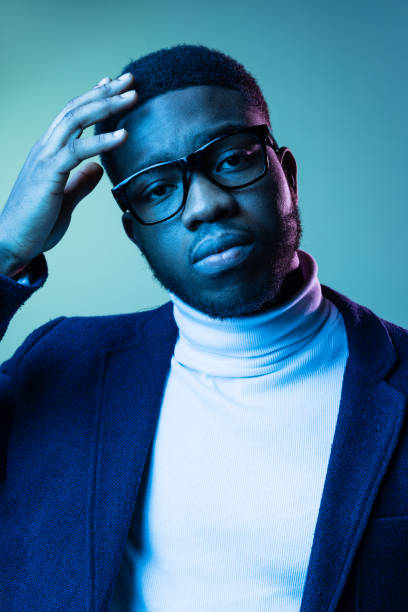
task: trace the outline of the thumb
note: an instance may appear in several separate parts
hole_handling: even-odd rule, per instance
[[[92,162],[80,168],[70,178],[67,183],[64,190],[64,207],[67,205],[73,210],[76,205],[91,192],[96,187],[103,175],[103,168],[95,162]]]

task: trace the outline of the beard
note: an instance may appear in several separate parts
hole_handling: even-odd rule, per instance
[[[264,286],[256,288],[250,283],[244,286],[239,295],[230,300],[219,301],[215,298],[208,298],[199,295],[195,292],[189,292],[187,287],[152,263],[144,250],[139,246],[156,280],[166,289],[190,306],[214,318],[223,319],[241,316],[249,316],[264,311],[277,305],[290,298],[300,287],[305,282],[299,265],[294,271],[291,266],[302,237],[302,226],[298,206],[294,205],[289,213],[283,215],[279,210],[277,218],[277,226],[273,242],[265,259],[269,272],[268,283]]]

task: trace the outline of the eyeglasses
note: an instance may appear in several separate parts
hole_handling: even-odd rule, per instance
[[[265,146],[271,146],[276,153],[279,148],[267,125],[263,124],[234,131],[213,140],[186,156],[172,161],[155,164],[133,174],[112,188],[112,194],[123,212],[129,211],[138,222],[145,225],[157,224],[172,218],[184,208],[193,172],[198,170],[214,184],[224,189],[239,189],[250,185],[264,177],[269,169],[269,161]]]

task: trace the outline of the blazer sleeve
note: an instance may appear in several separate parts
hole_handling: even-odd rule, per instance
[[[12,356],[0,366],[0,481],[4,479],[6,471],[7,443],[11,421],[15,404],[16,390],[19,384],[19,368],[22,361],[33,346],[47,333],[66,317],[61,316],[46,323],[34,330],[17,349]],[[47,265],[44,255],[41,254],[31,262],[29,274],[30,284],[25,284],[4,275],[0,275],[0,340],[2,339],[12,318],[17,311],[32,294],[44,285],[48,275]]]
[[[17,311],[31,295],[43,286],[48,276],[48,269],[45,256],[41,253],[33,260],[25,270],[25,275],[30,279],[30,283],[22,282],[5,275],[0,274],[0,340],[2,339],[12,318]]]

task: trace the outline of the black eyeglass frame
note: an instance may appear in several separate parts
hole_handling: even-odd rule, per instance
[[[138,222],[144,225],[153,225],[164,222],[178,214],[184,207],[187,199],[189,186],[191,179],[192,172],[199,169],[212,183],[220,187],[229,191],[246,187],[256,182],[261,179],[267,174],[269,167],[269,159],[266,150],[266,146],[270,146],[277,154],[279,147],[270,130],[268,124],[261,124],[229,132],[214,139],[202,146],[186,156],[173,160],[158,163],[142,169],[128,177],[112,188],[111,191],[116,201],[123,212],[129,212]],[[264,171],[260,176],[253,180],[241,185],[232,187],[223,185],[215,180],[210,174],[205,171],[200,162],[202,156],[208,147],[232,135],[251,132],[258,136],[262,145],[265,163],[265,167]],[[181,204],[177,210],[169,216],[158,221],[150,222],[143,221],[130,207],[126,194],[125,185],[138,175],[147,171],[162,166],[174,166],[180,169],[182,173],[183,187],[183,199]]]

